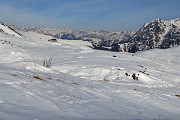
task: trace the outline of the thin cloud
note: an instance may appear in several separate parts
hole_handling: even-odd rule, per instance
[[[25,9],[20,9],[5,5],[0,5],[0,11],[4,11],[0,14],[1,21],[7,22],[9,24],[16,24],[20,26],[34,26],[34,25],[42,27],[41,26],[49,25],[52,26],[60,25],[58,24],[62,21],[57,20],[51,16],[47,17],[49,15],[42,13],[40,13],[36,12],[36,13],[29,11]]]

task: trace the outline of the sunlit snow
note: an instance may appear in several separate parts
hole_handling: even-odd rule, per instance
[[[86,46],[87,42],[77,43],[81,41],[64,41],[60,40],[56,43],[48,42],[49,37],[47,36],[33,33],[29,33],[27,38],[23,37],[13,36],[6,34],[0,33],[0,116],[0,120],[83,120],[179,120],[180,116],[180,93],[180,46],[164,50],[160,49],[155,49],[143,52],[138,52],[134,54],[118,52],[102,51],[94,50]],[[51,59],[52,57],[52,66],[49,68],[43,66],[43,61]],[[131,76],[135,75],[136,79]]]

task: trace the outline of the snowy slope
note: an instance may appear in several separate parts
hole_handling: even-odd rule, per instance
[[[18,33],[22,34],[24,36],[28,39],[31,39],[36,41],[39,40],[37,41],[42,41],[46,42],[50,39],[56,39],[53,37],[48,35],[40,34],[39,34],[35,32],[30,31],[26,32],[22,31],[18,31]],[[58,45],[62,44],[75,45],[89,46],[92,44],[90,42],[79,40],[74,41],[68,40],[57,39],[58,43],[54,43],[54,44],[58,44]]]
[[[87,47],[75,44],[71,45],[64,43],[53,43],[35,38],[29,35],[29,39],[20,38],[0,33],[0,106],[0,120],[84,120],[165,120],[179,120],[180,116],[180,97],[177,96],[180,94],[180,61],[179,46],[165,50],[155,49],[143,52],[139,52],[135,54],[125,53],[118,53],[103,51],[93,50]],[[51,59],[52,58],[52,68],[47,68],[43,66],[43,61]],[[135,81],[132,76],[134,73],[136,77]]]
[[[13,36],[20,37],[21,38],[22,37],[19,33],[12,29],[8,26],[1,22],[0,23],[0,30],[1,34],[2,32]]]

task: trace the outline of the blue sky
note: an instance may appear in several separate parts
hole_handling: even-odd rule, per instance
[[[159,18],[167,20],[171,19],[180,18],[180,0],[0,0],[0,20],[8,24],[14,24],[20,26],[33,26],[42,27],[65,28],[69,28],[77,30],[82,29],[86,29],[103,30],[112,31],[131,30],[135,31],[139,29],[144,23],[151,21],[154,19]]]

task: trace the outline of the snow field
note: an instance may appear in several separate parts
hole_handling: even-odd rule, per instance
[[[165,50],[156,49],[143,52],[139,52],[135,54],[125,53],[117,53],[106,51],[93,50],[81,44],[73,44],[63,42],[53,43],[29,36],[29,38],[19,38],[7,35],[0,34],[0,47],[0,115],[0,119],[5,120],[17,120],[21,119],[26,120],[47,120],[51,119],[56,120],[60,119],[65,120],[117,120],[121,119],[126,120],[152,120],[156,119],[165,120],[179,120],[180,116],[180,98],[174,95],[179,94],[180,82],[180,77],[179,46]],[[43,66],[43,60],[47,60],[52,58],[52,68],[47,68]],[[131,75],[135,74],[137,78],[135,81]],[[44,36],[44,39],[49,39],[49,37]],[[4,41],[9,41],[5,43]]]

